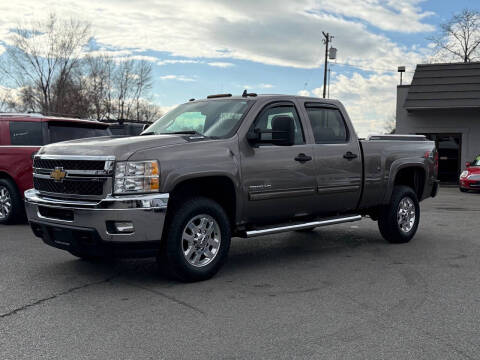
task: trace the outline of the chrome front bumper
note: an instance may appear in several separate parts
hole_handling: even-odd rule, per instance
[[[169,193],[141,195],[109,196],[99,201],[66,200],[47,197],[42,195],[35,188],[25,191],[25,204],[27,216],[30,223],[40,224],[55,227],[55,226],[75,230],[95,230],[103,242],[144,242],[161,240],[169,196]],[[112,233],[111,226],[107,225],[112,222],[132,222],[134,229],[132,233]],[[69,215],[63,217],[62,212]]]

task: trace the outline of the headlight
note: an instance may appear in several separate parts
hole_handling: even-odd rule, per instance
[[[121,162],[116,163],[115,171],[114,190],[114,194],[137,193],[155,192],[159,191],[159,168],[157,160],[151,161]]]
[[[461,179],[466,178],[469,174],[470,173],[466,170],[462,172],[460,176]]]

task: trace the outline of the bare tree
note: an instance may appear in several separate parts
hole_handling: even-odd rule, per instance
[[[159,115],[159,107],[147,100],[152,86],[152,68],[150,63],[129,58],[118,59],[97,52],[88,54],[88,47],[91,25],[74,19],[60,20],[54,14],[50,14],[46,20],[35,20],[27,24],[20,24],[12,31],[4,60],[0,62],[0,84],[8,88],[16,88],[15,102],[0,98],[0,110],[7,107],[20,111],[28,111],[41,112],[47,115],[60,115],[86,118],[127,120],[151,120]]]
[[[386,134],[395,134],[396,128],[396,115],[394,114],[390,116],[390,117],[386,119],[384,126],[384,130]]]
[[[5,89],[0,86],[0,112],[6,112],[11,111],[15,109],[15,103],[13,99],[9,90]]]
[[[0,65],[0,72],[11,81],[12,85],[22,88],[28,88],[30,102],[38,110],[46,114],[56,113],[64,111],[62,98],[66,95],[66,85],[70,80],[70,76],[79,64],[83,47],[87,44],[89,37],[90,24],[73,19],[65,20],[59,20],[55,14],[50,14],[47,20],[35,20],[27,24],[20,24],[12,33],[9,40],[10,44],[7,48],[4,61]],[[53,100],[54,92],[57,99]]]
[[[435,44],[436,57],[445,61],[445,58],[455,60],[460,60],[464,62],[471,62],[479,58],[480,34],[480,12],[472,9],[465,9],[459,14],[455,15],[448,21],[440,25],[441,33],[428,39]]]

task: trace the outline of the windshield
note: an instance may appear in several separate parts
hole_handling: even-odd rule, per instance
[[[248,108],[248,101],[238,100],[215,100],[213,101],[206,101],[194,102],[183,104],[166,114],[145,130],[142,134],[157,134],[184,133],[197,134],[215,138],[223,138],[232,136],[237,127],[242,117],[246,112]]]
[[[470,166],[480,166],[480,156],[479,156],[472,162],[471,162]]]
[[[77,139],[93,137],[105,136],[112,135],[109,129],[105,127],[101,127],[87,126],[73,123],[71,124],[67,124],[50,122],[48,126],[49,132],[50,143],[54,143],[64,141]]]

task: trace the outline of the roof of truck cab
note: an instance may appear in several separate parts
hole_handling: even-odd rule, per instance
[[[206,101],[231,100],[229,99],[236,100],[252,100],[254,101],[267,98],[274,100],[278,100],[299,99],[305,101],[318,102],[337,105],[341,103],[337,100],[333,99],[328,99],[316,97],[312,97],[296,95],[280,94],[258,94],[255,96],[244,96],[240,95],[230,96],[224,96],[212,98],[206,98],[193,100],[192,102],[197,101]]]
[[[74,118],[63,117],[47,116],[41,114],[33,113],[0,113],[0,121],[21,121],[44,122],[58,122],[65,123],[70,122],[80,124],[78,123],[93,126],[91,125],[96,125],[107,128],[110,124],[100,122],[95,120],[91,120]]]

